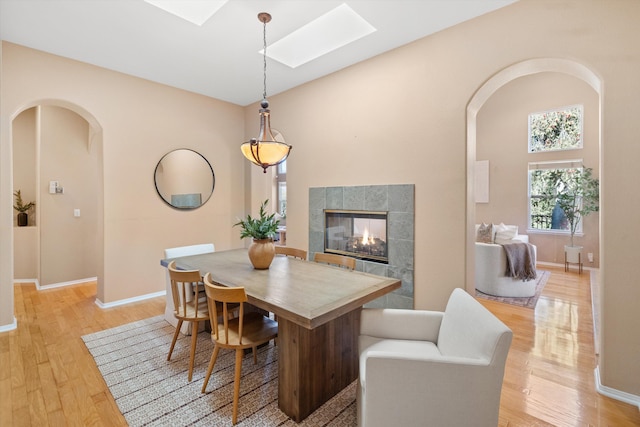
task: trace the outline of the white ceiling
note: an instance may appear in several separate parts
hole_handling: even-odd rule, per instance
[[[168,13],[142,0],[0,0],[0,39],[212,97],[244,106],[261,99],[263,89],[262,24],[257,17],[258,12],[269,12],[273,18],[267,25],[267,43],[271,44],[318,17],[345,3],[376,28],[375,32],[346,46],[294,69],[272,60],[267,59],[267,95],[273,95],[331,73],[433,33],[512,3],[517,0],[230,0],[211,18],[200,27]]]

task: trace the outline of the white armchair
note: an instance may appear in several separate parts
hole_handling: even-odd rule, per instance
[[[358,425],[367,427],[384,426],[497,426],[500,398],[506,360],[512,338],[512,331],[465,291],[458,288],[453,291],[444,312],[392,309],[362,309],[361,330],[359,341],[360,367],[357,397]]]

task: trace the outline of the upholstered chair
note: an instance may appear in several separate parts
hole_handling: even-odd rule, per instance
[[[501,392],[506,360],[512,338],[512,331],[464,290],[456,288],[451,295],[444,312],[395,309],[362,309],[361,332],[359,339],[360,366],[357,397],[358,425],[367,427],[390,426],[497,426]]]

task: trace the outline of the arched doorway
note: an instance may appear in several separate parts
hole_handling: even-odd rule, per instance
[[[103,261],[103,187],[102,128],[93,115],[80,106],[61,100],[38,100],[24,106],[11,117],[12,128],[29,112],[33,117],[33,132],[35,160],[32,172],[35,176],[36,216],[34,223],[36,230],[29,235],[36,241],[23,242],[22,230],[14,229],[14,241],[16,246],[21,244],[32,245],[34,256],[29,262],[36,264],[36,284],[42,287],[51,287],[98,279],[98,294],[102,293]],[[18,129],[12,129],[11,140],[15,154],[20,152]],[[50,181],[59,181],[60,187],[67,189],[56,192],[48,190]],[[14,180],[18,179],[15,174],[24,165],[13,163]],[[14,156],[14,161],[19,162],[21,158]],[[25,273],[14,272],[14,276]]]
[[[476,215],[474,182],[477,140],[477,119],[478,113],[487,100],[502,87],[516,79],[534,74],[548,72],[563,73],[581,80],[588,84],[598,95],[599,112],[602,108],[602,82],[596,74],[580,63],[571,60],[555,58],[541,58],[524,61],[510,66],[497,73],[481,86],[471,99],[467,107],[467,185],[466,216],[466,274],[465,286],[468,292],[474,293],[475,244],[475,221]],[[599,166],[601,177],[603,173],[601,157],[603,144],[599,143]],[[602,115],[600,113],[598,126],[601,130]]]

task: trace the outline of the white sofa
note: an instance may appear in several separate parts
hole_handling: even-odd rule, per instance
[[[497,426],[501,392],[506,360],[512,338],[512,331],[464,290],[457,288],[452,293],[444,312],[394,309],[362,309],[359,342],[359,357],[360,367],[357,394],[358,425],[362,427],[395,426]]]
[[[486,294],[504,297],[530,297],[536,294],[536,279],[525,281],[506,275],[507,265],[507,257],[502,243],[519,242],[529,243],[528,236],[517,234],[517,226],[504,226],[509,229],[502,234],[498,231],[492,231],[492,243],[475,242],[475,288]],[[531,245],[533,252],[534,260],[537,259],[537,249],[535,245]],[[480,225],[476,224],[476,235]],[[494,225],[494,229],[500,227]]]

